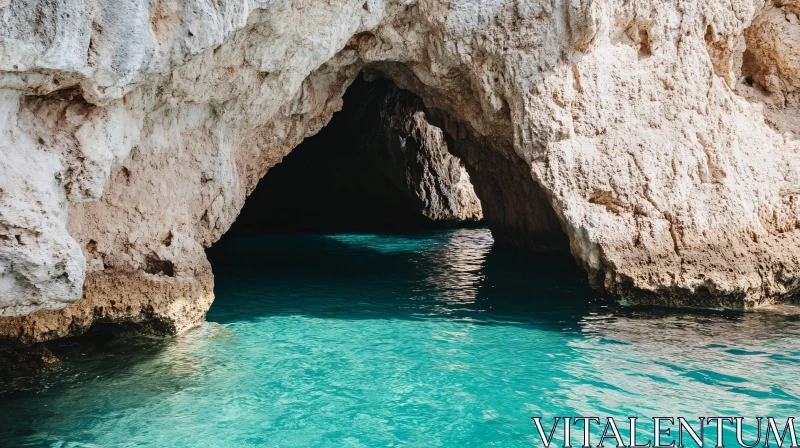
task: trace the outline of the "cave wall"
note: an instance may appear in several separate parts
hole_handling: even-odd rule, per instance
[[[343,107],[319,133],[305,140],[278,164],[270,169],[247,200],[239,216],[228,234],[255,234],[266,231],[367,230],[409,230],[438,227],[472,225],[479,223],[483,217],[481,206],[461,160],[450,154],[442,131],[428,122],[422,100],[409,92],[398,88],[388,80],[380,79],[368,81],[360,76],[349,87],[343,98]]]
[[[440,120],[448,138],[448,143],[454,153],[466,161],[466,168],[472,177],[476,192],[485,204],[484,210],[485,220],[489,225],[496,243],[511,245],[538,252],[553,253],[569,253],[569,240],[557,215],[551,205],[545,192],[530,174],[530,167],[514,152],[512,141],[490,140],[477,135],[468,127],[457,121],[448,119],[446,115]],[[485,147],[492,147],[492,151],[486,151]]]
[[[67,0],[60,2],[8,0],[0,2],[0,313],[0,335],[13,339],[36,340],[75,334],[92,321],[162,321],[176,333],[199,322],[212,298],[213,277],[203,251],[227,231],[260,178],[305,138],[318,132],[341,106],[342,95],[359,72],[368,67],[422,98],[427,108],[451,123],[444,131],[472,142],[484,159],[461,154],[476,185],[481,172],[503,159],[516,166],[507,173],[526,186],[502,190],[509,235],[530,235],[518,221],[539,213],[517,212],[521,203],[548,201],[569,239],[570,250],[599,288],[628,301],[657,304],[750,307],[791,299],[798,289],[800,149],[797,133],[796,2],[751,0],[689,2],[656,0],[530,1],[369,0],[326,2],[307,0],[225,0],[217,2],[158,0]],[[115,278],[129,279],[117,288],[102,287]]]

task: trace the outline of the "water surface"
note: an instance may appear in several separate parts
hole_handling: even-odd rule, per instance
[[[180,338],[110,337],[64,342],[52,348],[63,361],[50,372],[0,396],[0,446],[109,447],[113,446],[204,447],[230,446],[347,447],[404,446],[541,446],[530,416],[578,415],[591,416],[729,415],[786,417],[795,413],[799,406],[800,324],[796,316],[769,313],[674,312],[613,307],[596,296],[572,260],[533,256],[495,246],[487,229],[464,229],[400,235],[362,234],[274,235],[223,240],[212,252],[217,297],[205,325]]]

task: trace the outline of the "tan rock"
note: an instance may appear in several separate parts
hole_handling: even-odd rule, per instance
[[[85,296],[42,324],[33,317],[0,320],[0,334],[32,341],[65,335],[75,306],[104,307],[104,320],[147,320],[144,304],[125,312],[100,303],[135,299],[136,282],[155,291],[178,281],[180,293],[163,294],[158,319],[175,320],[174,331],[198,323],[210,302],[210,281],[204,250],[228,229],[259,179],[304,138],[319,131],[340,107],[344,90],[362,69],[369,69],[420,96],[465,163],[488,222],[500,239],[542,249],[556,247],[562,230],[576,259],[587,269],[596,286],[628,301],[677,305],[748,307],[782,302],[798,292],[800,149],[798,135],[797,2],[708,0],[703,2],[599,0],[591,1],[306,0],[280,1],[67,0],[49,3],[14,1],[0,4],[0,314],[13,315],[60,308]],[[102,285],[121,274],[129,276],[120,292]]]

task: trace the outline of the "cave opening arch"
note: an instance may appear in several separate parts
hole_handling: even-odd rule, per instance
[[[319,133],[307,138],[279,163],[267,171],[246,201],[237,219],[223,237],[278,231],[345,231],[376,230],[393,232],[437,228],[488,226],[497,243],[520,247],[537,252],[569,254],[569,240],[544,192],[532,177],[528,166],[511,147],[490,139],[478,137],[441,110],[428,108],[422,98],[400,87],[378,70],[365,69],[345,91],[342,108]]]
[[[143,139],[121,164],[113,168],[102,199],[71,207],[69,227],[92,270],[87,274],[81,299],[64,309],[13,317],[0,321],[0,337],[32,343],[80,335],[96,323],[129,324],[147,333],[179,334],[201,323],[214,299],[215,275],[206,250],[222,238],[235,235],[248,221],[247,208],[259,208],[256,200],[264,185],[282,168],[273,161],[279,154],[302,155],[303,146],[297,146],[303,135],[313,134],[317,125],[309,116],[327,122],[330,106],[338,101],[340,82],[347,86],[356,76],[337,67],[323,68],[306,80],[310,96],[319,95],[302,117],[294,116],[294,108],[249,134],[248,144],[230,148],[220,144],[208,123],[220,112],[213,107],[200,105],[180,106],[190,110],[182,115],[167,107],[150,113],[145,121]],[[486,224],[498,244],[521,246],[538,251],[568,253],[568,240],[545,194],[533,178],[525,161],[516,153],[510,142],[483,137],[447,112],[452,108],[437,107],[436,96],[397,75],[402,66],[396,66],[389,77],[374,69],[346,93],[343,110],[315,137],[307,137],[305,142],[322,141],[351,106],[364,107],[367,103],[355,96],[359,85],[381,83],[411,96],[403,117],[425,118],[425,125],[406,129],[405,142],[423,141],[425,136],[437,134],[438,148],[458,158],[445,165],[455,168],[441,172],[468,176],[475,197],[480,201],[483,221],[472,219],[456,221],[444,219],[434,226]],[[408,196],[408,182],[404,190],[394,191],[394,200],[385,195],[370,196],[390,205],[405,204],[401,209],[411,213],[382,215],[397,231],[431,226],[423,212],[449,211],[453,217],[455,201],[436,201],[433,195]],[[458,198],[456,187],[447,194],[438,194],[437,188],[421,189],[422,193],[437,191],[436,198]],[[415,181],[412,185],[434,185],[442,177],[434,174],[427,183]],[[382,120],[372,120],[372,127],[387,132]],[[187,126],[183,133],[170,132],[173,126]],[[126,231],[139,236],[134,240],[124,237]],[[170,204],[171,213],[164,215],[163,204]],[[397,106],[397,102],[383,101],[376,104]],[[375,207],[349,207],[362,212]],[[375,154],[387,155],[385,145]],[[194,148],[190,151],[175,151],[176,147]],[[307,121],[290,127],[291,120]],[[278,122],[286,132],[276,132]],[[363,137],[369,133],[358,131],[354,135]],[[401,125],[419,122],[400,120]],[[399,179],[406,181],[405,170]],[[448,185],[458,187],[457,180]],[[394,139],[400,136],[395,128]]]
[[[428,108],[420,97],[399,87],[393,80],[369,72],[360,74],[345,92],[342,109],[318,133],[305,139],[279,163],[269,169],[246,200],[235,223],[207,252],[215,277],[216,305],[209,310],[208,321],[220,323],[278,315],[338,316],[345,319],[382,317],[405,318],[422,303],[456,305],[467,312],[530,315],[555,304],[554,297],[588,307],[586,278],[570,254],[568,237],[541,187],[536,183],[526,163],[508,146],[480,138],[440,110]],[[565,294],[565,283],[577,287]],[[427,232],[447,228],[447,232]]]

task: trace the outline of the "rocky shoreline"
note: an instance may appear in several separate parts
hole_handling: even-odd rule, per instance
[[[340,108],[346,90],[361,72],[389,81],[422,99],[428,125],[439,129],[449,151],[462,161],[482,207],[482,215],[498,241],[541,251],[567,247],[599,291],[630,303],[747,309],[792,301],[800,290],[800,66],[800,8],[794,1],[580,1],[574,2],[344,0],[335,2],[229,0],[217,3],[127,0],[44,2],[0,1],[0,339],[29,343],[80,334],[94,322],[133,323],[156,332],[177,333],[200,323],[213,300],[213,277],[204,250],[226,233],[261,178],[306,138],[319,132]]]

